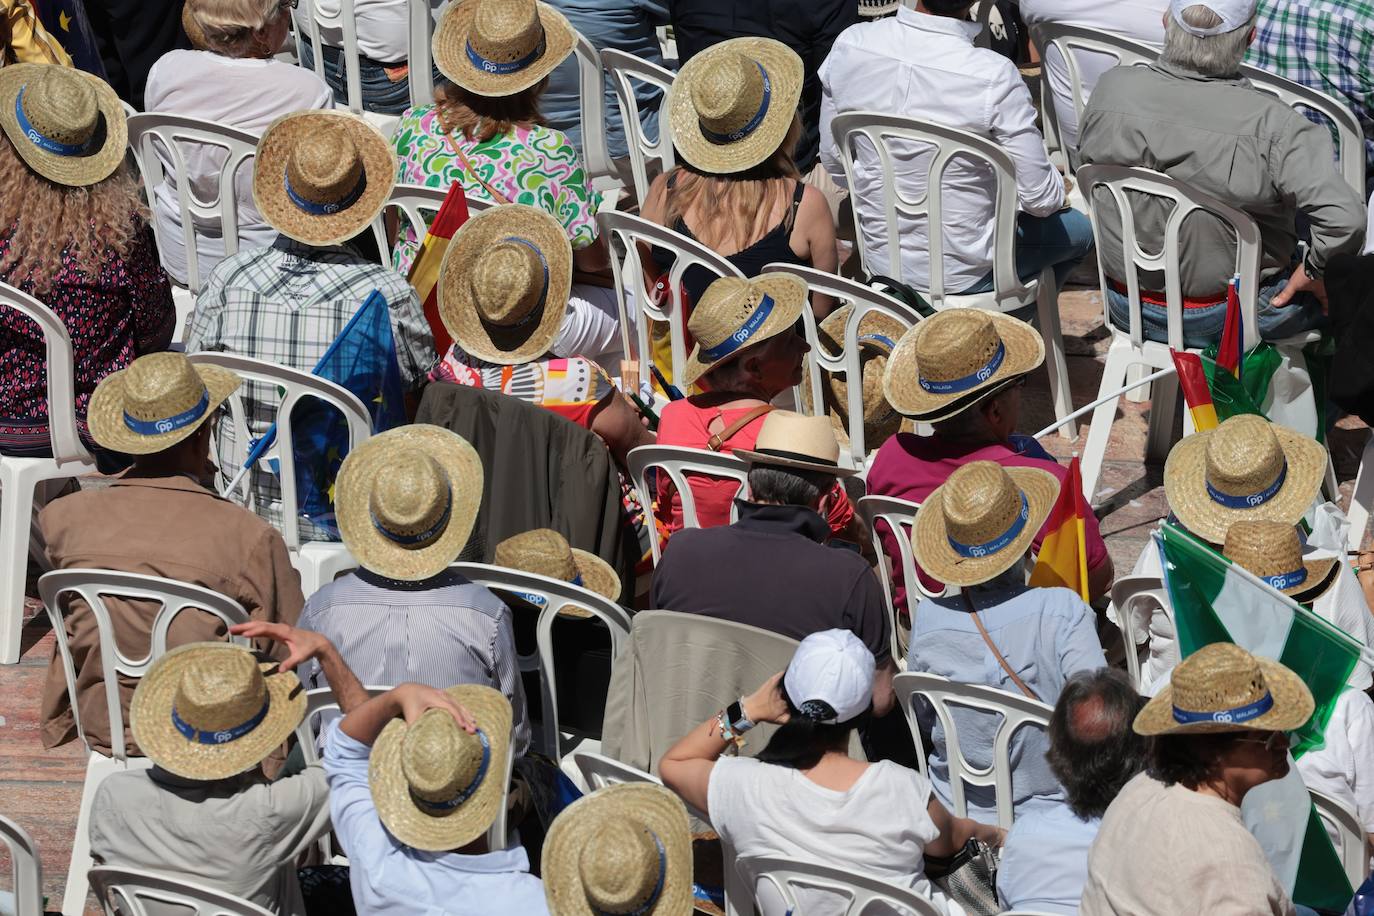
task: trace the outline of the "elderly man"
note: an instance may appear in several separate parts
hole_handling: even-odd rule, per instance
[[[1320,324],[1326,297],[1322,277],[1330,256],[1358,251],[1364,237],[1364,201],[1338,175],[1328,132],[1277,100],[1254,89],[1239,73],[1239,65],[1254,36],[1255,0],[1172,0],[1161,59],[1150,67],[1115,68],[1102,76],[1084,114],[1079,149],[1082,162],[1143,167],[1161,171],[1248,213],[1258,224],[1262,235],[1261,285],[1258,291],[1260,335],[1271,340],[1287,337]],[[1218,341],[1224,324],[1226,287],[1235,270],[1235,245],[1232,230],[1211,214],[1195,214],[1185,223],[1180,245],[1184,304],[1184,343],[1201,348]],[[1127,276],[1122,257],[1120,217],[1105,188],[1095,194],[1105,246],[1100,256],[1108,276],[1120,282]],[[1162,271],[1141,274],[1144,332],[1152,340],[1168,340]],[[1148,250],[1158,249],[1170,203],[1142,198],[1135,200],[1138,242]],[[1129,322],[1125,287],[1117,282],[1108,294],[1112,322],[1123,329]],[[1300,211],[1310,224],[1310,247],[1300,263],[1295,218]]]

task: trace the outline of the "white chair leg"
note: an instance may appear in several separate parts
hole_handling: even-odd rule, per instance
[[[1178,380],[1176,375],[1168,375],[1153,383],[1151,410],[1147,440],[1146,461],[1162,462],[1167,456],[1173,441],[1173,422],[1177,404]]]
[[[1371,504],[1374,504],[1374,433],[1366,442],[1361,458],[1348,510],[1346,514],[1350,523],[1348,549],[1353,550],[1360,550],[1368,523]]]
[[[1039,323],[1047,354],[1046,367],[1048,372],[1050,393],[1054,406],[1056,419],[1062,419],[1073,412],[1072,398],[1068,375],[1065,350],[1058,307],[1057,291],[1055,287],[1053,271],[1048,269],[1041,274],[1037,303]],[[1077,437],[1077,422],[1071,422],[1059,427],[1059,436],[1071,440]]]
[[[1145,403],[1151,401],[1151,385],[1146,384],[1133,389],[1126,394],[1127,400],[1133,403]],[[1130,369],[1127,376],[1127,384],[1138,382],[1150,372],[1149,367],[1142,364],[1135,364]]]
[[[24,595],[29,551],[31,518],[35,482],[25,473],[22,466],[8,464],[0,457],[0,591],[0,656],[0,664],[14,664],[19,661],[22,628],[24,619]]]
[[[1085,498],[1091,504],[1094,498],[1103,463],[1111,429],[1114,421],[1119,399],[1113,399],[1094,408],[1081,462],[1081,469]],[[1100,392],[1110,392],[1122,387],[1133,356],[1129,346],[1120,347],[1113,345],[1108,351],[1100,388]]]

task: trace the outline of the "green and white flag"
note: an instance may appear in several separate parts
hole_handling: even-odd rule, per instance
[[[1155,536],[1160,550],[1182,658],[1213,642],[1233,642],[1255,655],[1277,660],[1298,674],[1312,691],[1315,712],[1307,724],[1291,734],[1293,759],[1322,746],[1324,732],[1341,691],[1365,649],[1360,643],[1172,524],[1164,524]],[[1344,910],[1354,893],[1337,854],[1305,791],[1293,791],[1300,781],[1290,765],[1290,776],[1265,792],[1264,829],[1254,831],[1295,902],[1319,909]]]

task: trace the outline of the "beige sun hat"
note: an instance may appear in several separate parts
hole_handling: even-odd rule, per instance
[[[501,205],[473,216],[454,234],[441,264],[438,291],[439,314],[448,332],[464,351],[482,360],[503,365],[520,365],[545,355],[559,334],[566,309],[572,278],[572,249],[562,225],[546,211],[525,204]]]
[[[958,468],[923,502],[913,525],[913,548],[918,564],[933,577],[950,585],[969,586],[985,583],[1010,568],[1026,554],[1049,513],[1059,492],[1059,481],[1048,471],[1031,468],[1005,468],[991,461],[975,461]]]
[[[87,419],[92,438],[102,447],[127,454],[149,454],[161,451],[185,439],[195,432],[242,383],[241,377],[231,371],[215,366],[193,364],[183,353],[169,351],[141,356],[124,369],[113,372],[100,381],[88,404]]]
[[[585,550],[571,547],[563,535],[545,527],[510,537],[495,546],[493,565],[553,578],[586,589],[614,602],[618,602],[622,592],[621,582],[613,567],[597,555]],[[574,606],[565,606],[559,615],[582,618],[594,616],[590,611]],[[521,594],[522,598],[536,605],[543,605],[543,599],[537,596]]]
[[[314,110],[291,113],[275,120],[263,134],[257,146],[253,178],[253,200],[269,225],[288,237],[317,247],[338,244],[366,229],[383,208],[395,184],[396,161],[386,137],[360,117],[348,111]]]
[[[887,401],[883,388],[883,376],[889,358],[906,329],[902,323],[884,313],[872,312],[861,319],[856,340],[860,353],[864,434],[865,449],[871,452],[909,423]],[[848,384],[844,376],[823,371],[823,401],[842,446],[848,446]],[[837,357],[844,351],[844,331],[852,306],[845,304],[828,315],[817,327],[818,342],[827,355]],[[801,385],[803,409],[809,413],[813,410],[810,384]]]
[[[385,828],[401,843],[422,851],[451,851],[474,841],[488,830],[503,804],[506,763],[509,753],[513,717],[510,703],[502,693],[485,685],[465,684],[446,689],[451,698],[470,712],[476,723],[478,733],[469,735],[445,709],[429,709],[410,725],[398,717],[387,724],[374,743],[369,763],[369,781],[374,805]]]
[[[1309,688],[1297,674],[1277,661],[1252,655],[1232,642],[1206,644],[1174,667],[1168,684],[1136,716],[1133,728],[1137,734],[1149,736],[1185,733],[1212,733],[1248,730],[1291,731],[1306,723],[1314,711],[1314,700]]]
[[[36,173],[60,185],[79,187],[92,185],[111,175],[124,159],[128,143],[126,117],[121,101],[108,83],[90,74],[68,67],[52,64],[17,63],[0,68],[0,126],[22,160]]]
[[[773,273],[749,279],[722,277],[712,282],[696,304],[688,321],[688,330],[696,343],[683,370],[686,384],[690,386],[707,372],[746,349],[792,329],[800,318],[808,293],[805,282],[787,274]]]
[[[384,577],[401,581],[425,580],[443,571],[465,547],[481,505],[484,475],[480,457],[467,441],[449,430],[429,424],[410,424],[375,435],[354,448],[343,461],[335,482],[335,514],[342,540],[361,566]]]
[[[827,417],[809,416],[786,410],[774,410],[766,415],[753,450],[735,449],[734,456],[755,465],[821,472],[839,477],[848,477],[858,473],[858,469],[842,468],[838,462],[840,450],[833,426]]]
[[[689,916],[693,910],[693,854],[689,821],[683,802],[666,787],[644,783],[623,783],[602,788],[572,803],[558,815],[549,829],[543,848],[541,870],[550,911],[553,916],[603,916],[607,914],[633,914],[637,916]]]
[[[1223,554],[1227,559],[1247,570],[1272,587],[1300,603],[1311,603],[1332,587],[1335,582],[1339,564],[1338,558],[1304,559],[1296,526],[1280,522],[1244,520],[1233,523],[1226,532]]]
[[[1232,523],[1243,520],[1276,521],[1295,526],[1317,497],[1328,461],[1325,448],[1317,441],[1255,415],[1239,415],[1223,421],[1217,428],[1192,434],[1177,442],[1166,459],[1164,482],[1167,503],[1187,530],[1215,545],[1223,542]]]
[[[901,413],[926,423],[950,418],[971,406],[996,386],[1034,370],[1044,362],[1043,338],[1029,324],[1006,315],[968,308],[946,309],[914,325],[901,339],[887,363],[884,378],[884,389],[888,402]]]
[[[169,651],[154,663],[136,687],[130,706],[130,725],[134,739],[143,753],[162,769],[184,778],[208,781],[227,778],[252,768],[281,746],[305,717],[306,697],[295,672],[279,672],[275,663],[259,663],[248,648],[230,643],[206,642],[190,644]]]
[[[572,53],[577,35],[564,15],[551,5],[533,0],[462,0],[450,4],[444,11],[433,36],[432,47],[434,61],[444,76],[460,87],[481,96],[498,97],[513,95],[534,85],[549,74]]]
[[[781,42],[766,38],[734,38],[715,44],[692,57],[680,70],[668,94],[667,104],[675,149],[685,161],[704,173],[729,174],[745,171],[770,159],[785,140],[798,108],[804,72],[803,62],[795,52]]]

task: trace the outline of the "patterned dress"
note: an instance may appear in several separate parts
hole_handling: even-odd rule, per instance
[[[399,162],[397,182],[444,188],[458,181],[470,199],[492,201],[484,186],[465,171],[452,145],[455,141],[484,180],[502,193],[509,201],[539,207],[554,216],[564,225],[574,250],[593,244],[598,235],[595,216],[601,202],[600,194],[591,190],[575,147],[562,132],[544,126],[516,127],[511,132],[482,142],[445,136],[434,105],[407,110],[391,138]],[[407,273],[420,243],[415,229],[404,221],[394,265],[401,274]]]
[[[543,359],[516,366],[491,364],[477,359],[454,346],[429,375],[432,381],[449,381],[462,385],[500,392],[552,411],[589,430],[595,408],[615,390],[612,380],[596,363],[580,357]]]

